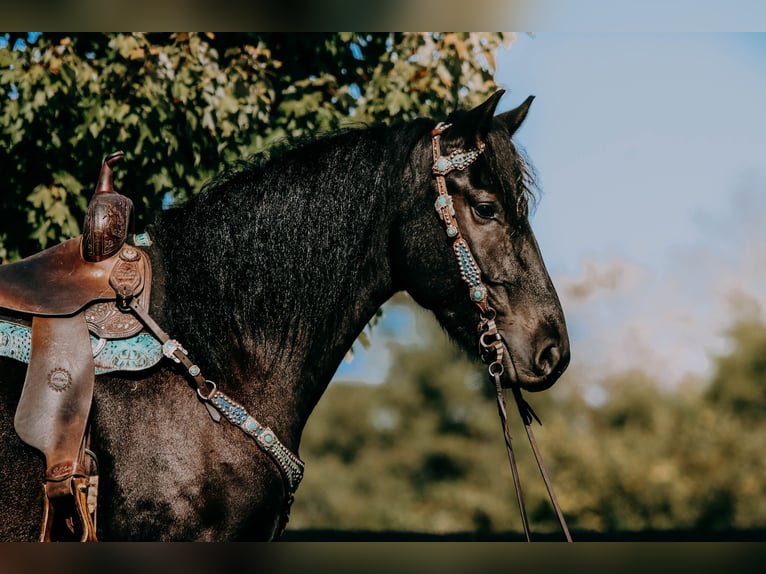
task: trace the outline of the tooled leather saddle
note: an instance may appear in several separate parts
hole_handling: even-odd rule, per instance
[[[99,347],[108,342],[127,342],[142,331],[143,325],[126,308],[125,302],[135,297],[148,309],[151,286],[151,266],[147,254],[128,240],[134,211],[131,200],[115,191],[112,184],[112,166],[124,156],[119,151],[103,161],[97,186],[89,205],[81,235],[15,263],[0,266],[0,307],[24,318],[12,333],[23,342],[31,317],[31,335],[23,345],[30,345],[27,356],[16,358],[29,361],[26,377],[14,420],[15,431],[23,441],[45,454],[46,471],[43,483],[43,516],[39,541],[62,539],[96,540],[95,516],[96,512],[97,472],[95,457],[88,448],[87,429],[97,367],[94,361],[94,339]],[[8,333],[0,333],[0,338],[8,339]]]

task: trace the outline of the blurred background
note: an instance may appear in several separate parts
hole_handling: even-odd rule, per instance
[[[2,177],[0,257],[10,262],[77,233],[102,157],[118,148],[126,150],[126,168],[115,173],[115,186],[133,199],[141,226],[163,207],[185,200],[225,163],[267,149],[274,142],[341,127],[427,116],[441,119],[454,108],[474,106],[499,87],[507,89],[500,112],[536,95],[530,115],[516,137],[538,171],[540,199],[531,221],[566,314],[572,342],[572,366],[550,391],[526,397],[544,422],[535,432],[569,527],[576,532],[619,538],[654,533],[705,539],[766,539],[766,461],[761,452],[766,433],[766,232],[762,223],[766,214],[766,33],[454,33],[0,34],[0,173]],[[306,428],[300,452],[308,471],[296,498],[287,536],[330,531],[448,535],[486,538],[516,536],[521,527],[492,390],[482,367],[465,360],[426,313],[400,294],[383,308],[342,364]],[[558,527],[517,417],[510,416],[533,533],[556,536]]]

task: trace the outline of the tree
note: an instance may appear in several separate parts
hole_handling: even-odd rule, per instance
[[[672,538],[681,532],[703,534],[761,528],[766,521],[766,458],[762,454],[766,429],[763,358],[766,347],[766,326],[752,318],[733,323],[731,351],[717,359],[710,380],[692,378],[675,388],[639,370],[604,376],[573,365],[553,388],[543,393],[525,395],[545,423],[534,430],[549,474],[575,540],[587,532],[618,534],[646,531]],[[392,345],[392,366],[385,381],[378,386],[332,383],[307,424],[300,450],[308,471],[295,500],[290,528],[359,529],[428,532],[461,532],[490,537],[499,532],[514,531],[520,535],[520,523],[490,381],[483,366],[473,364],[452,344],[427,311],[414,308],[421,345]],[[509,421],[534,537],[544,531],[560,537],[560,531],[509,396]],[[588,402],[588,388],[596,384],[604,389],[604,401]]]
[[[716,358],[716,369],[707,393],[707,398],[713,403],[750,422],[766,422],[766,325],[756,317],[738,319],[727,333],[732,344],[730,352]]]
[[[47,33],[35,38],[6,34],[0,55],[0,156],[4,188],[0,203],[4,215],[0,238],[0,259],[13,260],[77,234],[104,156],[121,148],[127,154],[123,164],[116,169],[114,186],[134,201],[138,226],[145,224],[167,202],[183,202],[226,163],[262,151],[278,140],[298,138],[359,123],[395,121],[426,115],[442,118],[455,107],[475,105],[494,90],[494,55],[499,46],[509,46],[514,35],[497,33],[314,33],[141,34]]]

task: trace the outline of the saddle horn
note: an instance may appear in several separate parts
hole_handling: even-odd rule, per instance
[[[133,203],[129,198],[120,194],[114,190],[112,179],[112,166],[124,157],[124,152],[118,151],[108,156],[103,162],[94,194],[90,200],[83,227],[82,255],[85,260],[91,262],[97,262],[108,258],[117,253],[127,238],[133,217]]]

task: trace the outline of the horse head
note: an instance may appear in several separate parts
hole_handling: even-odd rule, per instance
[[[433,311],[450,336],[475,356],[478,350],[477,319],[490,307],[497,326],[498,340],[502,342],[503,386],[517,385],[532,392],[547,389],[558,379],[569,363],[570,351],[564,315],[529,222],[529,203],[533,200],[531,170],[511,140],[527,115],[532,97],[515,109],[495,116],[495,108],[504,91],[499,91],[473,110],[455,112],[415,149],[410,175],[412,197],[399,228],[398,240],[402,251],[398,266],[400,282],[419,304]],[[446,165],[441,183],[437,182],[440,162]],[[456,248],[456,237],[463,240],[460,249]]]

